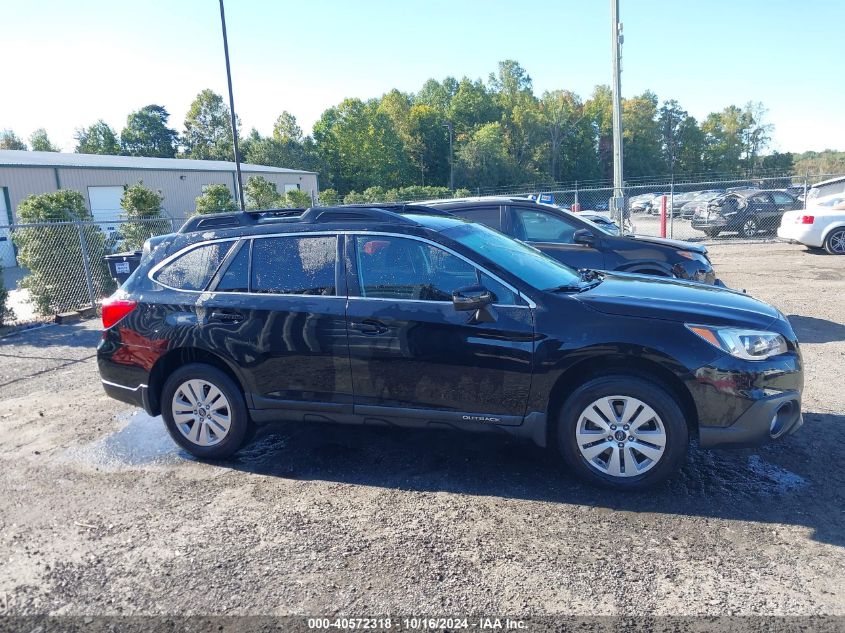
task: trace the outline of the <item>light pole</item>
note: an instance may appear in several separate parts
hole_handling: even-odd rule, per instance
[[[243,189],[243,184],[240,163],[240,157],[238,143],[238,136],[234,103],[227,37],[225,18],[224,5],[223,0],[219,0],[220,12],[224,49],[227,77],[232,131],[233,139],[233,146],[237,177],[237,192],[241,210],[245,211],[245,203]]]
[[[449,136],[449,154],[450,176],[450,191],[454,192],[454,177],[453,154],[453,143],[454,129],[451,121],[446,121],[441,125],[448,130]]]
[[[620,66],[621,48],[623,40],[622,33],[622,26],[619,20],[619,0],[611,0],[612,40],[612,97],[613,155],[614,164],[613,175],[614,182],[613,187],[612,216],[618,219],[620,227],[624,227],[623,155],[621,104],[621,71]]]

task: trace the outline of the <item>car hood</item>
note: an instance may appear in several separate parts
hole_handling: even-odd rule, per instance
[[[676,249],[706,254],[707,250],[705,246],[685,241],[655,237],[638,235],[631,235],[625,237],[647,243],[668,246]]]
[[[781,316],[777,309],[738,291],[702,284],[635,274],[607,273],[603,281],[594,287],[574,296],[588,307],[606,314],[658,319],[692,323],[716,325],[736,325],[741,327],[764,328]]]

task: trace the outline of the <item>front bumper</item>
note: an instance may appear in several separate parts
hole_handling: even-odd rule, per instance
[[[801,395],[803,388],[803,364],[800,353],[796,347],[781,355],[762,361],[746,361],[724,355],[694,372],[694,378],[686,383],[698,411],[700,445],[704,447],[721,447],[726,446],[743,447],[756,446],[792,433],[801,426]]]
[[[754,403],[729,427],[699,426],[699,445],[704,448],[725,447],[753,447],[758,446],[770,440],[774,440],[794,433],[803,423],[800,402],[800,394],[797,390],[774,395]]]

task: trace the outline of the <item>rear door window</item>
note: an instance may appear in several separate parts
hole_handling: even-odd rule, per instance
[[[773,192],[772,195],[774,200],[776,204],[781,205],[786,205],[791,204],[795,201],[791,196],[785,193],[781,192]]]
[[[501,222],[500,209],[498,206],[490,207],[474,208],[465,210],[461,210],[458,214],[461,218],[474,222],[480,223],[497,230],[501,230]]]
[[[214,276],[234,242],[228,241],[207,244],[196,247],[177,257],[161,268],[154,276],[155,281],[165,286],[181,290],[190,290],[197,291],[204,290]]]
[[[274,238],[256,238],[253,242],[250,291],[258,293],[297,295],[336,296],[337,236],[288,236]]]

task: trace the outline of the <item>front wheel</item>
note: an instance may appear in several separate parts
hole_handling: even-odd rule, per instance
[[[829,254],[838,255],[845,255],[845,227],[841,227],[830,232],[825,240],[824,248]]]
[[[240,388],[226,373],[210,365],[199,363],[192,363],[175,370],[165,382],[162,392],[162,415],[171,437],[188,452],[200,458],[218,459],[230,456],[242,446],[249,432],[250,421]]]
[[[622,490],[632,490],[650,487],[666,479],[677,471],[685,459],[689,441],[688,429],[681,409],[674,397],[663,387],[643,379],[622,375],[612,375],[591,380],[576,389],[566,401],[560,411],[557,427],[557,442],[564,461],[581,478],[591,483]]]

